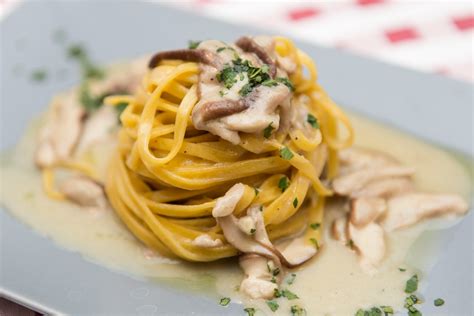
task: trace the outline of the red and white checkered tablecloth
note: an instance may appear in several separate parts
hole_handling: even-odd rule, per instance
[[[413,1],[379,0],[298,1],[267,1],[189,0],[173,2],[173,6],[234,23],[255,25],[270,30],[274,33],[280,30],[294,37],[318,44],[347,50],[395,64],[427,72],[439,73],[462,80],[474,81],[473,47],[474,41],[474,1],[438,0]]]
[[[321,1],[261,0],[257,1],[217,0],[192,0],[164,1],[155,1],[233,23],[254,25],[275,33],[282,31],[294,37],[318,44],[343,49],[421,71],[444,74],[461,80],[474,81],[474,2],[467,0],[463,1],[455,0],[346,0]],[[11,11],[20,0],[0,0],[0,17]]]

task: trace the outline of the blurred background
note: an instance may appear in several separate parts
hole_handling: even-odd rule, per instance
[[[473,64],[474,46],[474,1],[444,0],[357,0],[307,1],[278,0],[274,1],[188,0],[176,1],[146,1],[164,4],[184,10],[236,24],[251,25],[270,30],[274,33],[281,32],[294,38],[367,56],[394,64],[426,72],[441,74],[464,81],[474,81],[474,68]],[[23,1],[36,1],[34,0],[0,0],[0,18],[12,12]]]

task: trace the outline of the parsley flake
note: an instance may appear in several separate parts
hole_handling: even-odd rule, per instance
[[[292,305],[290,311],[292,316],[302,316],[306,315],[306,311],[301,307],[297,305]]]
[[[408,293],[412,293],[416,291],[418,287],[418,276],[415,274],[408,280],[406,282],[405,292]]]
[[[321,225],[319,224],[321,223],[311,223],[310,226],[311,229],[315,230],[319,229]]]
[[[47,79],[47,73],[45,70],[41,69],[37,69],[31,73],[31,79],[36,82],[41,82]]]
[[[294,208],[297,208],[298,204],[298,198],[294,197],[296,198],[294,199],[292,205],[293,203]]]
[[[286,283],[290,285],[294,283],[296,276],[296,274],[295,273],[291,273],[288,278],[287,277]]]
[[[200,41],[195,41],[191,40],[189,41],[188,42],[188,48],[191,49],[196,49],[199,45],[202,42]]]
[[[288,300],[292,300],[300,298],[294,293],[287,289],[284,289],[281,293],[284,298],[285,296]]]
[[[283,193],[289,186],[289,182],[287,177],[285,176],[281,178],[280,179],[278,183],[278,186],[281,190]]]
[[[268,306],[271,310],[273,312],[274,312],[279,309],[279,304],[277,302],[273,301],[268,301],[266,302]]]
[[[438,298],[434,300],[434,305],[438,307],[444,305],[445,301],[443,299],[439,298]]]
[[[258,188],[254,187],[255,196],[259,196],[258,195],[260,191]]]
[[[226,297],[222,298],[221,298],[219,303],[221,306],[225,306],[229,305],[229,304],[231,300],[230,298]]]
[[[255,308],[245,308],[244,310],[247,314],[247,316],[254,316],[255,314]]]
[[[313,243],[316,249],[319,250],[320,247],[318,242],[317,239],[313,238],[311,238],[309,239],[311,243]]]
[[[319,127],[319,123],[317,119],[314,115],[310,114],[308,114],[307,117],[307,121],[313,128],[318,129]]]
[[[280,150],[280,156],[282,159],[289,160],[293,158],[294,156],[294,155],[291,150],[287,147],[286,146],[281,149]]]
[[[269,138],[271,136],[273,129],[274,129],[272,125],[273,124],[272,122],[263,130],[263,134],[265,138]]]
[[[399,271],[404,272],[407,270],[404,268],[399,268],[398,267]]]

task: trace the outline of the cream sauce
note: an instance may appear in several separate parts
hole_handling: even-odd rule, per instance
[[[388,253],[377,275],[370,276],[362,272],[355,255],[346,247],[331,239],[326,231],[324,248],[315,258],[296,271],[297,277],[292,285],[282,284],[298,295],[301,299],[289,301],[283,298],[277,300],[280,307],[276,313],[271,313],[265,302],[249,300],[241,296],[236,288],[242,279],[242,273],[236,260],[232,259],[220,263],[192,264],[163,258],[144,248],[127,230],[112,210],[101,212],[86,211],[67,202],[53,201],[47,198],[42,191],[40,174],[33,164],[32,154],[40,121],[36,120],[29,128],[19,145],[13,150],[2,155],[0,165],[2,180],[10,185],[2,187],[0,199],[3,205],[16,217],[64,248],[81,253],[85,258],[120,272],[160,282],[208,293],[216,297],[229,296],[233,300],[258,309],[267,314],[276,315],[289,315],[290,306],[296,304],[304,307],[309,315],[353,315],[358,308],[379,305],[388,305],[402,311],[405,281],[415,272],[426,273],[432,258],[425,262],[408,260],[411,246],[424,230],[441,227],[431,222],[388,234],[387,239]],[[405,164],[416,168],[415,181],[419,189],[426,191],[459,193],[469,201],[471,194],[471,180],[465,167],[451,155],[444,151],[399,132],[355,115],[351,115],[356,133],[356,144],[384,151],[394,156]],[[106,163],[103,158],[113,149],[113,142],[92,149],[87,155],[91,161],[97,161],[105,169]],[[324,229],[328,227],[331,220],[342,206],[332,202],[327,208]],[[444,226],[451,225],[456,221],[442,221]],[[406,272],[399,271],[399,267],[407,268]]]

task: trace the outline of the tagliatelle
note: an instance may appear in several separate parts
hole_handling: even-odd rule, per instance
[[[217,198],[221,196],[234,184],[240,182],[245,184],[246,190],[233,215],[240,216],[249,205],[261,204],[267,229],[272,240],[292,235],[308,227],[310,223],[322,221],[324,197],[332,193],[320,182],[320,175],[326,164],[330,176],[337,167],[337,159],[334,152],[353,143],[352,129],[347,118],[316,82],[316,69],[311,59],[297,48],[288,39],[277,37],[275,41],[275,51],[279,56],[291,58],[298,68],[289,77],[295,88],[293,99],[306,95],[309,105],[309,111],[316,117],[321,128],[308,135],[294,128],[283,134],[279,132],[271,140],[259,135],[242,133],[242,142],[236,146],[207,132],[196,130],[192,123],[191,112],[199,99],[197,89],[199,74],[198,63],[164,59],[145,76],[142,89],[133,96],[114,96],[105,100],[108,104],[129,103],[120,118],[122,125],[119,135],[118,149],[110,164],[106,186],[107,196],[117,213],[134,235],[149,247],[167,255],[171,254],[192,261],[209,261],[237,255],[238,251],[227,243],[220,228],[211,214]],[[222,246],[207,248],[196,246],[192,241],[203,233],[222,241]],[[337,132],[339,121],[346,127],[348,138],[340,141]],[[307,229],[308,240],[313,239],[320,241],[320,230]],[[282,148],[289,148],[293,154],[293,158],[286,160],[279,156]],[[284,177],[288,178],[289,186],[283,191],[278,182]],[[303,106],[294,101],[292,106]],[[310,74],[305,78],[304,71]]]

